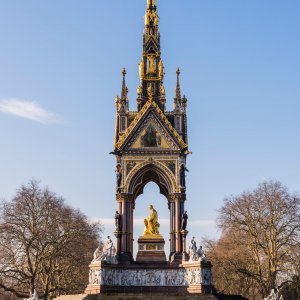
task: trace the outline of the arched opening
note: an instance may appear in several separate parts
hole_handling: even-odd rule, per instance
[[[148,162],[144,162],[137,167],[128,177],[127,182],[125,186],[129,194],[132,194],[134,201],[143,191],[143,189],[146,184],[151,181],[155,182],[159,187],[160,193],[167,197],[171,194],[175,192],[175,180],[174,175],[166,166],[161,163]]]
[[[149,213],[149,205],[153,204],[158,213],[159,217],[158,221],[164,225],[161,229],[161,234],[163,235],[165,242],[165,252],[167,256],[174,247],[174,239],[175,241],[174,231],[175,222],[174,205],[170,206],[170,197],[175,191],[175,179],[174,175],[168,167],[162,163],[158,162],[154,162],[150,160],[141,164],[128,175],[126,188],[129,195],[131,195],[132,203],[132,209],[130,217],[130,237],[128,237],[130,241],[130,250],[135,258],[138,238],[143,235],[143,225],[144,219],[148,217]],[[141,201],[140,196],[145,192],[146,197],[152,197],[145,201]],[[149,195],[147,188],[144,190],[145,186],[151,182],[150,186]],[[138,205],[140,212],[136,212],[135,208]],[[136,222],[141,228],[136,227]],[[159,201],[155,202],[157,198]]]
[[[170,221],[170,213],[168,207],[168,201],[164,195],[161,192],[158,185],[155,182],[151,181],[145,185],[141,194],[137,198],[135,204],[135,208],[133,214],[133,237],[134,241],[133,250],[133,256],[136,257],[137,251],[137,241],[139,237],[143,234],[144,228],[144,220],[149,214],[149,205],[152,204],[158,212],[159,221],[160,225],[160,233],[164,238],[166,243],[165,246],[165,251],[168,256],[170,251],[169,243]]]
[[[149,261],[149,259],[162,261],[166,261],[166,255],[170,254],[169,256],[170,260],[180,259],[185,248],[182,237],[186,233],[181,231],[181,218],[184,208],[185,195],[179,188],[175,176],[175,171],[169,168],[168,162],[162,161],[155,161],[151,157],[143,162],[136,165],[127,175],[123,187],[117,194],[118,210],[122,219],[122,229],[115,232],[117,239],[117,252],[120,260],[127,261],[133,261],[137,241],[139,246],[138,257],[138,261]],[[135,208],[139,196],[144,193],[144,188],[150,182],[154,182],[158,186],[160,194],[166,196],[157,203],[150,203],[156,200],[153,198],[153,192],[150,191],[151,202],[142,204],[143,212],[138,220]],[[164,212],[161,214],[158,209],[151,208],[151,219],[148,220],[147,232],[143,235],[143,222],[150,214],[150,210],[145,214],[146,207],[148,208],[150,204],[161,206],[161,202],[166,204],[162,206]],[[169,231],[165,229],[162,230],[163,237],[157,233],[157,222],[164,222],[168,219]],[[138,232],[135,227],[137,221],[141,227]],[[164,218],[165,214],[169,211],[168,218]],[[161,216],[157,219],[156,211]],[[157,198],[161,196],[156,192]],[[148,222],[154,222],[152,225]],[[142,237],[137,240],[138,236]]]

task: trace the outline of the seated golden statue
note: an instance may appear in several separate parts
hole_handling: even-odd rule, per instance
[[[158,222],[158,216],[157,212],[152,205],[149,206],[150,211],[150,215],[145,219],[144,220],[145,227],[143,235],[159,235],[159,229],[160,225]]]

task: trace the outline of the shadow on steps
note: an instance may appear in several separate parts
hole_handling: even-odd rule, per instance
[[[181,295],[156,294],[119,294],[93,295],[83,295],[85,294],[78,295],[74,295],[61,296],[55,299],[57,300],[248,300],[240,296],[220,295]]]

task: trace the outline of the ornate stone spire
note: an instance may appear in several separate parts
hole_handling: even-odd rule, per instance
[[[121,98],[122,101],[126,101],[127,99],[128,89],[126,85],[126,70],[124,67],[122,70],[123,79],[122,83]]]
[[[142,59],[139,64],[140,87],[138,87],[138,97],[137,101],[138,105],[138,110],[140,110],[143,106],[149,99],[148,90],[149,86],[152,86],[153,91],[152,95],[153,99],[164,112],[165,108],[165,89],[163,85],[164,71],[164,65],[161,56],[160,47],[159,18],[157,11],[156,2],[155,0],[147,0],[147,4],[145,16],[145,21],[143,39],[143,54]]]
[[[128,93],[128,89],[126,85],[126,70],[124,67],[122,70],[123,81],[122,79],[121,97],[119,98],[118,96],[116,100],[117,105],[117,109],[118,107],[121,113],[125,113],[128,111],[129,107]]]
[[[181,104],[181,95],[180,78],[180,69],[178,68],[176,72],[177,76],[177,79],[175,92],[174,105],[174,109],[176,109],[180,108]]]

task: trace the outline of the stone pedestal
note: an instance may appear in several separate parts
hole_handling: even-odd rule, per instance
[[[163,237],[160,235],[144,235],[146,236],[141,236],[138,240],[138,251],[136,259],[137,262],[166,262],[166,257],[164,249],[165,242]]]
[[[199,261],[189,262],[184,262],[181,266],[185,269],[186,275],[186,277],[188,281],[188,286],[187,290],[189,294],[207,294],[212,293],[213,289],[212,280],[212,274],[211,270],[212,266],[211,262],[205,259],[199,259]]]
[[[194,295],[208,294],[212,293],[213,288],[212,284],[211,267],[211,263],[205,259],[193,262],[187,262],[177,266],[173,266],[168,263],[157,262],[153,263],[149,262],[137,262],[126,265],[120,264],[108,264],[104,262],[93,262],[90,266],[90,275],[89,284],[85,290],[85,294],[90,295],[102,295],[120,293],[141,293],[145,294],[162,293],[166,293],[169,295]]]

